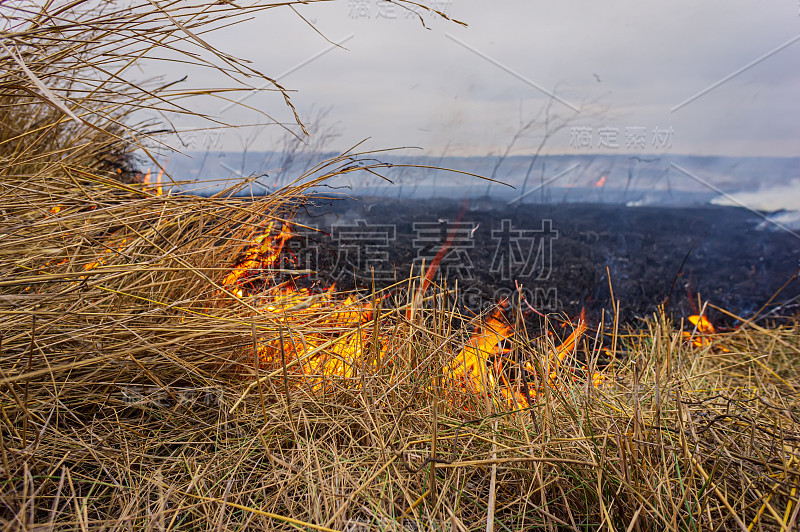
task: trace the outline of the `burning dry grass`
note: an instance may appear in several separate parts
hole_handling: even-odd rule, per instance
[[[142,138],[120,120],[134,107],[151,107],[167,95],[124,84],[74,92],[97,76],[77,77],[76,65],[106,71],[113,57],[126,64],[150,46],[192,43],[156,3],[150,4],[148,30],[127,38],[142,47],[112,55],[93,40],[117,23],[113,9],[70,26],[57,6],[20,11],[31,23],[1,37],[6,45],[0,91],[2,117],[0,207],[0,518],[6,529],[252,529],[379,530],[666,529],[786,530],[797,524],[800,446],[798,324],[764,329],[752,323],[731,332],[686,337],[658,314],[641,330],[617,334],[620,325],[576,324],[572,342],[528,334],[521,313],[468,318],[458,313],[440,286],[419,294],[411,283],[392,292],[357,295],[296,289],[286,280],[303,273],[291,261],[263,264],[275,247],[274,233],[306,200],[306,186],[340,172],[380,169],[346,155],[321,164],[293,186],[255,202],[230,199],[227,193],[211,198],[157,193],[157,187],[122,182],[129,149]],[[196,35],[206,14],[177,10],[169,14]],[[239,9],[225,2],[191,5],[201,10]],[[606,379],[598,388],[586,377],[597,369]],[[610,366],[598,367],[608,348],[615,357]],[[49,34],[47,20],[66,24]],[[577,352],[587,368],[573,371]],[[81,116],[71,122],[61,105]]]
[[[422,305],[403,291],[384,299],[373,293],[347,303],[371,312],[345,325],[331,317],[347,308],[344,294],[288,302],[250,277],[248,294],[234,295],[225,281],[269,222],[286,218],[304,197],[298,188],[256,202],[174,195],[159,196],[96,176],[76,173],[32,187],[5,188],[3,199],[1,364],[2,446],[2,516],[9,527],[162,528],[392,530],[416,529],[485,530],[487,519],[498,529],[591,528],[787,529],[796,520],[800,436],[797,401],[799,348],[796,324],[767,330],[751,325],[695,343],[657,316],[644,331],[614,336],[618,356],[598,389],[565,370],[551,374],[557,348],[549,337],[527,338],[524,328],[505,322],[501,341],[481,348],[466,321],[433,287]],[[506,360],[528,367],[530,408],[513,409],[501,381],[522,375],[484,371],[493,384],[479,391],[452,376],[463,346],[502,351]],[[592,364],[604,348],[590,326],[575,346]],[[321,376],[319,366],[302,365],[321,353],[348,370]],[[358,350],[346,353],[336,347],[343,338],[357,339]],[[279,312],[267,309],[266,300],[283,302]],[[56,188],[61,211],[51,213]],[[253,356],[269,344],[273,356]]]

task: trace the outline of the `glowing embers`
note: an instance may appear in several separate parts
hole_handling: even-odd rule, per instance
[[[90,271],[98,267],[106,264],[111,257],[111,253],[121,254],[126,247],[128,239],[124,239],[114,248],[106,248],[100,256],[95,260],[89,263],[83,265],[83,271]],[[85,279],[87,276],[81,276],[80,279]]]
[[[84,272],[88,272],[105,265],[115,256],[123,255],[124,251],[127,249],[129,240],[126,238],[121,240],[112,247],[106,247],[99,253],[95,254],[92,260],[80,266]],[[61,258],[63,259],[49,261],[45,263],[43,267],[39,268],[38,274],[44,274],[51,273],[56,269],[62,266],[76,265],[80,265],[80,259],[74,261],[69,258]],[[88,277],[82,274],[78,279],[83,280]]]

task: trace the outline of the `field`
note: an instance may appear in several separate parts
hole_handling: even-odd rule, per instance
[[[105,12],[80,1],[66,10],[21,3],[2,7],[14,31],[2,35],[0,94],[0,214],[0,518],[5,529],[430,530],[789,530],[798,525],[800,474],[800,339],[797,318],[765,319],[769,305],[745,318],[726,316],[738,326],[715,329],[701,317],[711,310],[702,300],[693,321],[682,321],[657,310],[636,322],[623,319],[626,302],[612,292],[599,315],[546,314],[498,305],[474,316],[453,304],[458,294],[435,278],[436,258],[412,278],[355,292],[301,282],[309,273],[288,254],[300,212],[326,198],[308,196],[309,188],[339,173],[382,169],[374,154],[346,153],[328,160],[271,196],[249,200],[231,198],[232,189],[209,198],[169,193],[169,176],[143,175],[157,163],[132,157],[157,141],[151,125],[125,122],[133,110],[180,106],[193,91],[166,86],[142,86],[126,81],[127,68],[138,57],[160,46],[204,54],[234,76],[262,76],[242,63],[202,44],[201,32],[219,15],[245,16],[249,11],[232,3],[198,2],[168,11],[148,2],[130,7],[111,3]]]

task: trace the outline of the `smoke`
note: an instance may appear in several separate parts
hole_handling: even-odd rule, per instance
[[[747,205],[746,206],[760,211],[771,212],[793,210],[800,210],[800,179],[793,179],[790,183],[753,192],[743,192],[721,196],[712,199],[711,203],[716,205],[737,206]]]
[[[742,192],[720,196],[711,200],[711,204],[727,206],[745,206],[760,211],[772,213],[765,222],[760,223],[759,228],[779,227],[775,223],[790,229],[800,229],[800,179],[793,179],[790,183],[752,192]]]

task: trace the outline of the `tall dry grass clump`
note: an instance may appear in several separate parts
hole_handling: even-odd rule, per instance
[[[308,201],[307,187],[339,173],[381,169],[351,153],[323,162],[268,198],[231,200],[232,189],[208,198],[159,191],[136,180],[132,152],[155,146],[154,124],[130,122],[137,110],[190,111],[190,91],[163,84],[140,85],[127,76],[138,59],[166,49],[242,80],[269,79],[205,43],[203,33],[233,17],[278,5],[225,2],[160,3],[4,2],[0,55],[0,418],[0,518],[5,529],[516,530],[597,529],[788,530],[797,525],[800,448],[799,355],[797,324],[763,328],[752,323],[695,343],[658,313],[641,329],[591,326],[567,357],[579,354],[592,371],[608,349],[614,357],[599,388],[565,371],[552,376],[553,341],[546,335],[532,337],[512,314],[502,358],[522,369],[507,377],[525,380],[530,407],[514,407],[492,387],[478,393],[452,379],[453,363],[483,319],[461,316],[443,289],[434,286],[419,298],[412,279],[407,290],[353,296],[343,308],[344,294],[313,295],[275,311],[268,304],[280,295],[278,282],[303,273],[289,261],[257,272],[241,295],[226,280],[235,264],[246,261],[254,240],[289,219]],[[355,356],[343,357],[342,338],[358,340]],[[338,367],[337,375],[319,376],[304,367]]]

